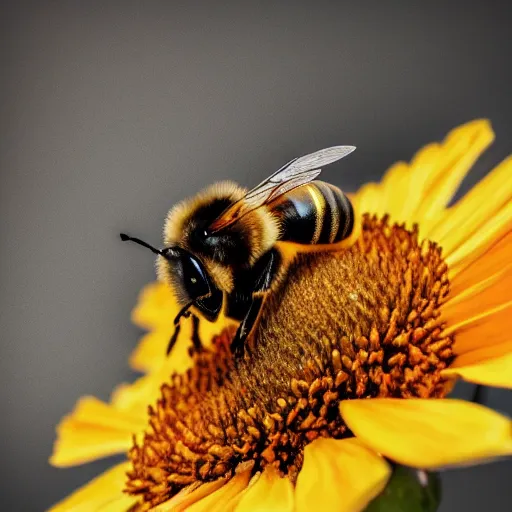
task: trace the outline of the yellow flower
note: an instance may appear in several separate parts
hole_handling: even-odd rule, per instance
[[[455,205],[448,206],[464,176],[494,138],[489,122],[478,120],[454,129],[441,144],[431,144],[419,151],[410,164],[399,162],[390,168],[381,183],[369,183],[351,197],[358,211],[365,213],[362,234],[356,245],[347,252],[347,259],[356,262],[346,280],[359,281],[359,291],[372,306],[350,334],[334,341],[325,335],[321,341],[326,356],[289,381],[270,376],[263,382],[254,382],[250,374],[237,378],[226,349],[231,325],[225,320],[200,324],[200,339],[213,341],[209,350],[189,356],[190,326],[183,330],[171,355],[163,358],[172,330],[171,321],[178,306],[164,284],[151,284],[143,291],[132,320],[149,330],[131,358],[132,367],[147,373],[133,384],[119,387],[108,404],[91,397],[81,398],[73,412],[61,422],[51,463],[62,468],[116,453],[128,452],[129,461],[117,465],[57,505],[51,511],[133,510],[224,510],[249,511],[361,510],[385,487],[391,472],[388,460],[425,470],[476,463],[512,453],[512,421],[478,404],[444,398],[458,378],[483,385],[512,387],[512,338],[509,331],[512,300],[512,157],[505,160]],[[195,405],[206,401],[207,418]],[[263,470],[254,474],[255,461]]]

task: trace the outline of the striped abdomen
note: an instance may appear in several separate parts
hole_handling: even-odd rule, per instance
[[[346,239],[352,233],[354,225],[354,213],[353,208],[349,200],[339,188],[321,181],[315,181],[305,185],[301,186],[284,195],[269,205],[270,210],[281,220],[281,235],[279,239],[285,241],[291,241],[303,244],[331,244]]]

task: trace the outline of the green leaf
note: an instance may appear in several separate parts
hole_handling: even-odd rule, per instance
[[[401,466],[396,466],[389,482],[387,486],[381,494],[374,499],[366,509],[366,512],[433,512],[437,510],[441,499],[441,484],[439,475],[436,473],[424,473],[426,478],[426,486],[421,483],[418,475],[418,471]]]

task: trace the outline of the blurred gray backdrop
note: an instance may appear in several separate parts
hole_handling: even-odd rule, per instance
[[[1,510],[41,511],[113,463],[111,459],[68,470],[56,470],[46,464],[54,438],[54,426],[82,394],[91,394],[106,399],[116,383],[134,378],[127,366],[127,357],[141,333],[129,323],[129,314],[141,287],[154,278],[152,257],[120,242],[118,232],[125,229],[158,245],[163,217],[171,205],[216,180],[230,178],[251,186],[291,158],[332,144],[355,144],[357,152],[325,172],[324,178],[351,191],[366,181],[378,179],[393,161],[410,158],[421,145],[440,138],[455,125],[483,115],[492,119],[498,140],[464,184],[466,189],[512,149],[511,34],[512,16],[506,2],[424,3],[367,1],[363,2],[92,2],[2,2],[0,20],[2,63],[0,102],[1,336],[0,381]],[[442,511],[500,511],[509,509],[511,461],[446,473]],[[490,389],[486,401],[496,408],[512,414],[511,394]]]

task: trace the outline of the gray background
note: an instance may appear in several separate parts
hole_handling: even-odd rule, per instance
[[[0,428],[1,510],[42,510],[111,464],[112,459],[64,471],[47,466],[56,424],[83,393],[106,398],[115,385],[134,376],[127,368],[127,358],[140,332],[128,322],[139,289],[154,277],[151,255],[120,243],[117,233],[124,229],[158,244],[162,221],[170,205],[213,181],[229,177],[251,186],[290,158],[333,144],[357,144],[357,153],[325,172],[324,178],[351,190],[367,180],[378,179],[389,163],[409,157],[424,143],[441,138],[453,126],[479,116],[491,117],[498,134],[497,142],[464,184],[466,189],[511,149],[511,14],[497,2],[448,3],[336,2],[262,2],[240,5],[223,2],[85,2],[4,2],[0,16],[2,49],[0,152],[1,322],[0,394],[3,414]],[[507,510],[504,500],[511,498],[510,461],[447,473],[443,510]],[[491,390],[486,400],[493,406],[512,414],[512,399],[506,391]]]

